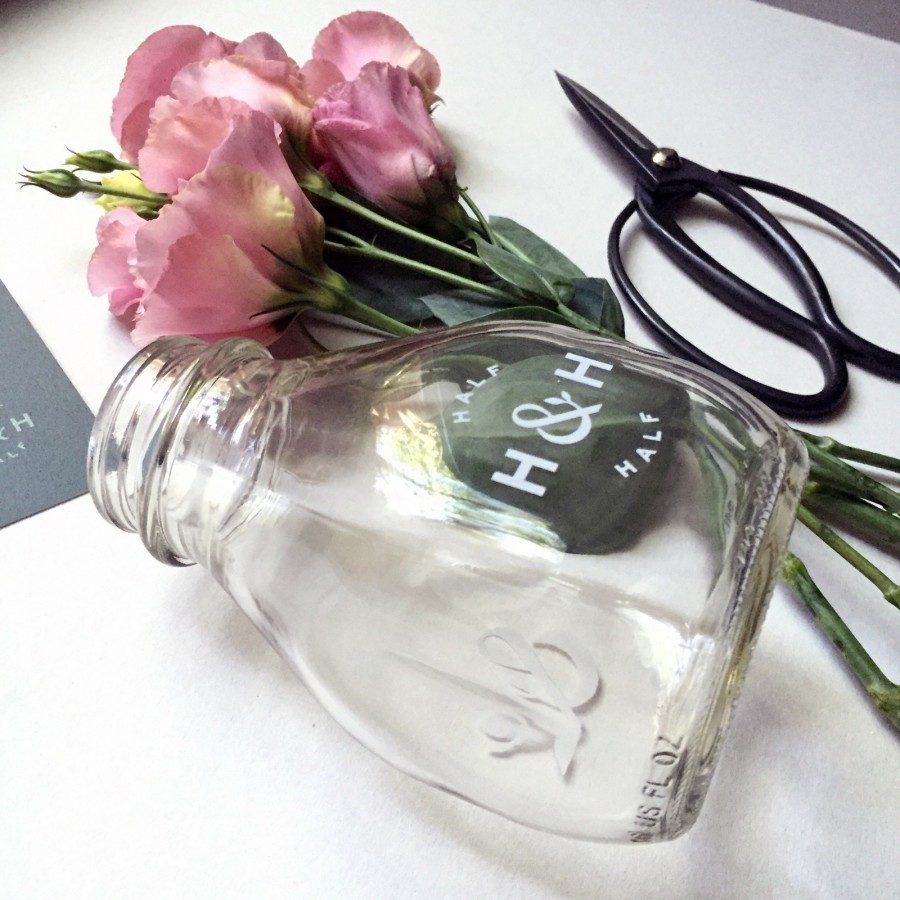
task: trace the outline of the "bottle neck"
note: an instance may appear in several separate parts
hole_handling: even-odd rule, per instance
[[[261,448],[252,428],[248,434],[241,428],[272,378],[274,363],[266,349],[254,341],[236,338],[210,345],[196,339],[179,337],[158,340],[137,354],[124,368],[103,400],[91,435],[88,458],[88,489],[97,508],[107,520],[126,531],[138,532],[148,550],[160,561],[173,565],[208,563],[209,537],[241,495],[241,485],[255,472]]]

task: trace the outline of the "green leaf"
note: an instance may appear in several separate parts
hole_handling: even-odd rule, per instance
[[[445,324],[451,326],[477,319],[494,312],[503,309],[497,301],[493,301],[473,291],[461,290],[451,290],[429,294],[419,298],[419,302],[425,306],[433,316]]]
[[[503,280],[533,295],[556,302],[562,301],[560,294],[548,278],[531,262],[509,251],[476,237],[475,242],[478,255],[489,268]]]
[[[419,298],[421,302],[438,320],[450,326],[471,322],[486,322],[504,320],[538,321],[571,326],[565,317],[553,310],[544,307],[524,305],[516,306],[504,306],[480,295],[473,291],[459,290],[430,294]]]
[[[623,311],[619,300],[609,284],[605,279],[601,279],[602,283],[601,288],[604,300],[603,308],[599,325],[609,331],[625,339],[625,324]]]
[[[442,282],[377,261],[365,259],[342,258],[329,262],[348,282],[358,300],[403,323],[415,324],[431,318],[432,313],[419,297],[440,289]]]
[[[617,297],[606,280],[599,278],[581,278],[573,282],[574,292],[568,305],[574,311],[607,330],[621,337],[625,337],[624,316]]]
[[[542,270],[566,281],[585,277],[585,273],[561,252],[525,227],[511,219],[497,216],[489,219],[493,231],[502,242],[505,248]]]
[[[570,323],[560,314],[544,307],[534,306],[515,306],[501,308],[480,317],[475,321],[481,322],[503,320],[516,320],[537,321],[565,325],[572,327]]]

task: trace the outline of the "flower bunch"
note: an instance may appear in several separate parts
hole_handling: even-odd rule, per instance
[[[509,318],[556,322],[621,340],[625,324],[617,299],[603,279],[587,277],[571,260],[520,224],[506,218],[485,216],[458,182],[454,156],[432,119],[441,75],[437,60],[396,20],[377,12],[357,12],[335,19],[316,36],[310,59],[299,65],[272,36],[260,32],[237,43],[193,26],[167,27],[148,37],[131,56],[113,103],[111,124],[121,152],[98,150],[70,155],[61,168],[27,172],[23,181],[61,197],[91,194],[105,211],[97,227],[98,245],[87,270],[91,292],[107,296],[111,312],[126,324],[139,345],[163,335],[190,334],[210,340],[241,334],[272,343],[289,323],[310,309],[336,313],[396,335],[412,334],[423,325]],[[824,516],[894,549],[900,542],[900,493],[851,466],[846,459],[900,473],[900,460],[815,435],[803,435],[813,464],[798,518],[874,584],[889,603],[900,608],[900,587],[818,518]],[[900,728],[900,689],[881,672],[815,585],[803,563],[789,555],[782,574],[839,649],[880,710]],[[723,476],[706,465],[712,496]]]
[[[355,12],[332,21],[315,38],[310,59],[299,65],[271,35],[259,33],[237,42],[192,26],[170,26],[150,35],[131,56],[112,106],[111,127],[121,149],[118,155],[103,150],[72,154],[63,168],[27,173],[25,181],[59,195],[94,194],[106,212],[97,227],[98,245],[87,270],[91,292],[107,296],[111,312],[126,324],[139,345],[163,335],[189,333],[209,340],[241,333],[269,344],[295,315],[312,308],[345,315],[397,335],[429,321],[451,323],[487,315],[526,315],[564,321],[585,329],[621,331],[621,312],[604,281],[588,278],[564,256],[525,229],[503,218],[489,222],[458,186],[454,156],[431,118],[440,81],[440,65],[399,22],[379,12]],[[391,291],[372,285],[377,266],[390,267]],[[102,175],[98,182],[81,177],[86,171]]]

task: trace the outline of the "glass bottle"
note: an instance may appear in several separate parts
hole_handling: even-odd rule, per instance
[[[676,837],[696,819],[790,531],[807,466],[803,445],[780,418],[742,391],[689,363],[553,325],[505,322],[461,327],[310,358],[276,362],[260,344],[235,338],[211,346],[190,338],[162,339],[139,353],[123,370],[101,406],[91,441],[88,481],[95,504],[108,521],[139,534],[154,557],[171,564],[199,563],[210,570],[330,713],[357,739],[403,771],[527,825],[581,838],[642,842]]]

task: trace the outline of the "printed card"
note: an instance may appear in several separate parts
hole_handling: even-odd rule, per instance
[[[0,528],[52,507],[86,492],[85,460],[93,415],[4,286],[0,281]]]

